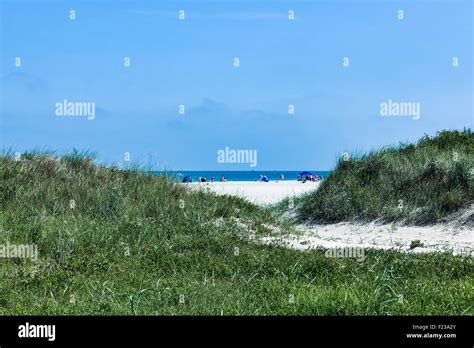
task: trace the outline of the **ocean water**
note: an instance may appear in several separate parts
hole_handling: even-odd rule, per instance
[[[205,177],[209,182],[214,175],[215,181],[220,181],[221,176],[224,175],[227,181],[257,181],[260,179],[260,175],[266,175],[270,181],[279,180],[282,173],[285,180],[296,180],[300,171],[171,171],[167,172],[157,171],[153,174],[160,175],[166,174],[170,175],[177,180],[181,181],[183,177],[189,175],[195,183],[201,177]],[[330,171],[313,171],[309,170],[309,172],[316,174],[321,178],[325,178],[329,175]]]

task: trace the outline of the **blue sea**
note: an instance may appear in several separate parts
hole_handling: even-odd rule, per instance
[[[285,180],[296,180],[300,171],[260,171],[254,170],[256,171],[170,171],[166,172],[160,171],[153,172],[157,175],[161,175],[165,174],[170,175],[180,181],[186,176],[190,176],[193,182],[198,181],[199,177],[205,177],[209,182],[212,176],[214,176],[215,181],[220,181],[221,176],[224,175],[227,181],[258,181],[261,175],[267,176],[270,181],[279,180],[282,173]],[[313,171],[309,170],[310,173],[316,174],[321,178],[327,177],[330,173],[330,171]]]

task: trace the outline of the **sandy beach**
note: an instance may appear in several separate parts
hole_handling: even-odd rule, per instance
[[[318,187],[319,182],[309,182],[304,183],[293,180],[286,180],[288,181],[253,182],[249,181],[223,182],[216,182],[212,183],[208,182],[202,183],[197,182],[187,184],[192,187],[204,189],[208,189],[218,194],[226,195],[225,194],[238,196],[246,199],[256,204],[263,205],[276,203],[285,198],[300,195],[314,190]]]
[[[320,247],[325,248],[359,247],[371,249],[392,249],[404,252],[412,252],[416,253],[446,251],[463,255],[472,255],[473,249],[473,241],[472,230],[466,227],[463,228],[454,224],[442,224],[431,226],[395,226],[391,224],[382,224],[370,223],[366,224],[352,223],[339,223],[327,225],[297,225],[299,233],[295,235],[283,233],[280,237],[272,236],[262,238],[261,242],[279,244],[293,249],[308,250]],[[320,182],[304,182],[290,181],[252,182],[230,182],[194,183],[186,184],[197,189],[210,190],[219,194],[235,195],[246,199],[256,204],[263,205],[273,204],[287,197],[294,197],[309,192],[318,188]],[[410,246],[413,241],[418,241],[422,244],[413,250]]]
[[[288,234],[277,237],[273,236],[261,238],[262,242],[282,245],[289,248],[300,250],[308,250],[320,248],[338,249],[342,248],[355,247],[367,249],[390,249],[405,252],[419,253],[440,252],[449,252],[456,255],[469,256],[474,256],[474,239],[472,229],[467,226],[456,226],[452,224],[441,224],[430,226],[404,226],[397,224],[353,223],[338,223],[326,225],[298,225],[299,234]],[[412,242],[419,242],[416,247],[412,247]]]

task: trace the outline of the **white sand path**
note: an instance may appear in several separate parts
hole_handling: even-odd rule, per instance
[[[290,234],[273,237],[264,237],[260,240],[265,243],[273,243],[283,245],[290,248],[300,250],[309,250],[318,248],[339,249],[353,247],[368,249],[391,249],[406,252],[420,253],[444,251],[463,256],[474,256],[474,230],[466,226],[455,226],[451,224],[439,224],[431,226],[402,226],[394,224],[358,223],[339,223],[326,225],[299,225],[298,228],[301,234]],[[412,248],[412,243],[419,240],[418,247]]]

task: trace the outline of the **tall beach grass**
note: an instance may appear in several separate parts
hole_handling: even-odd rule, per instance
[[[469,128],[462,131],[443,131],[432,137],[425,136],[416,144],[401,145],[397,147],[389,147],[369,153],[360,155],[354,154],[340,158],[335,169],[316,191],[299,200],[298,218],[302,221],[329,223],[345,221],[368,221],[379,220],[387,222],[398,221],[413,224],[428,224],[447,221],[454,216],[452,214],[467,209],[472,211],[471,205],[474,201],[474,135]],[[472,223],[473,217],[472,212],[463,218],[468,223]]]
[[[22,258],[0,258],[0,315],[38,314],[141,315],[354,315],[434,314],[464,315],[473,313],[473,259],[443,254],[412,255],[388,251],[368,251],[363,263],[351,258],[335,259],[326,257],[323,250],[300,252],[273,245],[261,245],[249,237],[272,233],[268,225],[278,226],[285,231],[292,228],[262,209],[239,198],[191,190],[165,177],[156,177],[136,168],[129,170],[97,166],[92,158],[76,153],[58,158],[49,154],[29,153],[17,160],[7,153],[0,158],[0,244],[33,244],[38,246],[39,256],[38,261]]]

